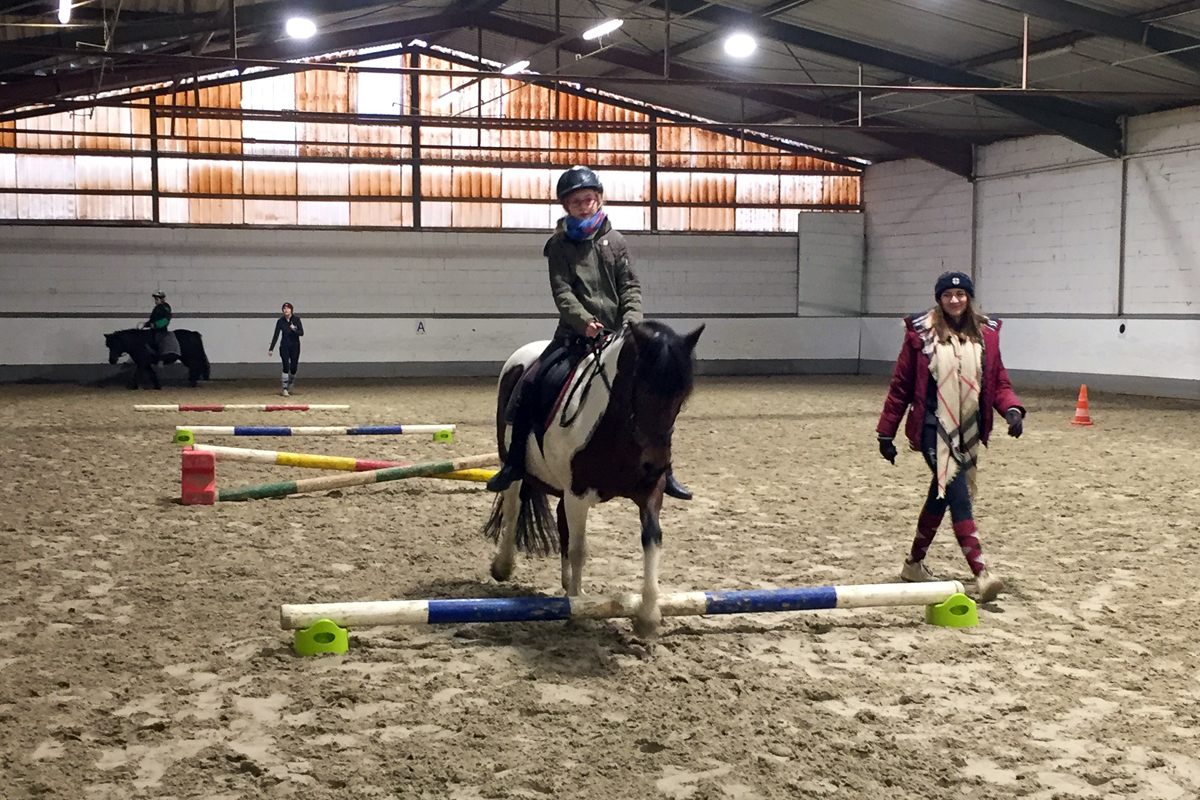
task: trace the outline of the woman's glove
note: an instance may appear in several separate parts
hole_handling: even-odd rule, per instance
[[[1015,438],[1019,438],[1023,431],[1023,415],[1019,408],[1011,408],[1003,414],[1008,425],[1008,435]]]
[[[880,436],[878,440],[880,455],[894,465],[896,463],[897,451],[892,438]]]

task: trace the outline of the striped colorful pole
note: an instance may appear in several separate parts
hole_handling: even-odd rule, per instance
[[[219,491],[216,499],[223,502],[242,500],[259,499],[359,485],[363,485],[417,477],[425,477],[490,465],[498,463],[500,455],[494,453],[447,461],[426,463],[401,467],[393,467],[349,474],[298,480],[294,481],[249,486]]]
[[[577,619],[603,619],[635,616],[642,596],[631,593],[610,598],[582,596],[467,599],[405,600],[294,605],[281,606],[280,623],[284,630],[300,630],[326,618],[342,628],[390,625],[491,622],[520,622]],[[962,583],[955,581],[706,592],[701,591],[670,594],[660,597],[659,606],[662,616],[689,616],[873,607],[885,607],[938,604],[963,591]]]
[[[431,424],[427,425],[357,426],[350,427],[338,426],[281,427],[261,426],[194,426],[184,425],[176,426],[176,432],[189,431],[193,434],[237,436],[298,436],[303,435],[324,436],[347,435],[393,435],[437,433],[443,431],[455,432],[456,424]]]
[[[319,411],[348,410],[350,406],[341,404],[314,404],[294,405],[254,404],[226,404],[222,405],[135,405],[134,409],[139,412],[154,411],[209,412],[221,412],[229,410],[255,410],[268,412],[287,411]]]
[[[396,467],[411,466],[411,462],[403,462],[331,456],[195,444],[192,451],[212,453],[216,461],[254,463],[331,470],[361,472]],[[436,475],[431,477],[473,481],[486,481],[494,474],[493,470],[471,469]]]

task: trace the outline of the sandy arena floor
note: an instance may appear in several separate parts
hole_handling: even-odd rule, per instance
[[[627,621],[355,629],[347,655],[299,658],[276,622],[282,602],[560,593],[558,560],[521,561],[511,586],[488,578],[491,545],[477,534],[491,501],[480,485],[417,479],[286,499],[181,507],[174,424],[459,423],[458,439],[448,446],[423,437],[200,440],[240,446],[407,460],[492,452],[492,381],[305,382],[295,403],[352,403],[349,413],[134,413],[133,403],[276,403],[269,383],[217,383],[158,392],[59,386],[0,386],[0,565],[0,760],[0,797],[106,800],[121,798],[546,798],[745,800],[761,798],[1141,798],[1163,800],[1200,797],[1200,675],[1196,663],[1200,496],[1200,443],[1196,404],[1092,394],[1093,428],[1072,428],[1075,392],[1023,392],[1030,413],[1020,441],[999,435],[982,458],[977,513],[985,555],[1010,588],[969,631],[926,626],[920,608],[669,619],[657,642],[636,640]],[[664,591],[887,582],[894,579],[909,545],[928,474],[919,456],[905,452],[895,468],[877,456],[873,430],[885,391],[879,379],[703,379],[677,426],[676,471],[698,498],[664,508]],[[639,587],[640,548],[634,507],[619,500],[593,513],[585,588],[605,594]],[[227,463],[218,465],[219,487],[328,473]],[[934,569],[965,582],[970,572],[947,529],[930,550]]]

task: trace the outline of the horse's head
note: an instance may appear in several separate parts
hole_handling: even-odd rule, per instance
[[[117,363],[122,352],[117,339],[117,335],[113,333],[105,334],[105,345],[109,350],[109,361],[110,365]]]
[[[671,433],[677,416],[693,388],[694,350],[704,328],[704,324],[682,337],[667,325],[656,321],[644,321],[630,326],[630,337],[636,352],[631,401],[633,437],[644,453],[646,460],[665,467],[670,461]]]

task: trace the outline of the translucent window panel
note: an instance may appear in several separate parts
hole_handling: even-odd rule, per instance
[[[159,221],[164,224],[186,224],[190,222],[190,206],[188,198],[159,198]]]
[[[604,187],[606,199],[617,201],[636,202],[649,202],[649,173],[641,171],[622,171],[607,169],[601,169],[598,174]]]
[[[776,205],[779,201],[779,175],[737,174],[736,179],[736,202],[740,204],[759,205]]]
[[[556,218],[555,212],[562,209],[556,206],[545,205],[505,203],[501,207],[501,215],[502,227],[506,229],[528,229],[544,231],[549,231],[553,228]]]
[[[426,125],[420,128],[420,138],[421,154],[423,158],[446,160],[454,158],[453,152],[448,147],[454,143],[453,129],[447,128],[438,128]]]
[[[405,102],[407,75],[384,73],[358,73],[352,77],[357,82],[356,103],[356,111],[361,114],[398,115],[406,112],[408,106]],[[399,54],[358,63],[360,67],[372,68],[399,69],[403,66],[403,57]]]
[[[368,164],[351,164],[349,173],[350,187],[349,194],[353,196],[393,197],[412,196],[412,168],[408,166],[391,166]]]
[[[349,164],[319,163],[302,163],[297,165],[298,186],[297,193],[301,195],[332,195],[345,198],[349,193]]]
[[[16,146],[16,126],[15,122],[0,122],[0,148],[12,148]]]
[[[482,106],[479,110],[479,115],[485,117],[502,117],[506,115],[506,106],[505,102],[508,80],[488,79],[480,82],[480,91]]]
[[[244,200],[244,224],[279,225],[297,225],[297,201],[268,200]]]
[[[691,180],[690,201],[699,204],[733,204],[736,200],[736,175],[728,173],[691,173]]]
[[[440,166],[428,166],[422,165],[420,172],[422,198],[440,198],[452,196],[453,182],[452,168]]]
[[[75,157],[69,156],[29,155],[19,154],[16,158],[17,186],[22,189],[75,189]]]
[[[141,191],[149,191],[152,187],[152,159],[147,157],[139,157],[130,159],[132,167],[132,188]]]
[[[554,188],[557,177],[554,171],[542,169],[532,169],[507,167],[502,170],[501,180],[502,184],[501,188],[502,196],[507,199],[539,199],[554,200]]]
[[[77,218],[76,199],[75,195],[52,195],[22,194],[17,196],[18,204],[18,218],[24,220],[50,220],[54,219],[73,220]]]
[[[347,113],[349,109],[349,74],[341,72],[321,71],[309,71],[295,74],[296,87],[295,104],[296,110],[338,113]],[[342,122],[302,122],[298,124],[301,156],[349,157],[349,148],[343,144],[349,142],[349,126]]]
[[[133,160],[129,158],[96,156],[77,156],[75,160],[76,166],[76,186],[80,189],[131,191],[133,187]],[[133,215],[132,196],[80,195],[77,199],[77,218],[87,220],[110,220],[131,219]]]
[[[315,202],[301,201],[296,204],[298,213],[297,221],[299,225],[318,226],[346,226],[350,224],[350,203],[346,201],[338,202]]]
[[[504,156],[506,160],[518,162],[541,162],[566,161],[562,158],[557,156],[551,158],[552,143],[550,131],[510,130],[498,130],[500,147],[505,148]]]
[[[22,148],[50,150],[51,149],[71,149],[74,145],[74,122],[69,111],[17,120],[16,147]]]
[[[243,212],[243,200],[223,200],[199,198],[189,198],[188,223],[195,224],[239,225],[244,223]]]
[[[497,198],[501,197],[502,181],[501,170],[497,168],[454,167],[452,173],[452,188],[453,196],[459,198]]]
[[[823,188],[826,178],[819,176],[799,176],[781,175],[780,180],[780,203],[787,205],[814,204],[822,202]]]
[[[409,126],[357,125],[349,125],[349,132],[351,145],[351,159],[370,158],[399,160],[411,158],[411,132]]]
[[[194,194],[239,194],[243,193],[242,182],[242,163],[233,161],[222,161],[193,159],[188,161],[188,181],[187,192]]]
[[[422,227],[442,227],[447,228],[452,227],[452,204],[447,202],[421,202],[421,215]]]
[[[132,146],[132,115],[129,108],[97,106],[83,111],[72,112],[74,127],[74,146],[79,149],[96,150],[129,150]],[[120,134],[115,136],[98,135],[103,133]]]
[[[798,232],[799,228],[799,211],[794,209],[780,209],[779,213],[780,217],[780,231],[787,232]]]
[[[354,226],[397,227],[407,227],[412,226],[412,203],[352,202],[350,206],[350,216],[349,225]]]
[[[689,202],[691,198],[691,175],[687,173],[674,173],[660,172],[658,178],[658,200],[662,203],[674,203]]]
[[[692,209],[690,229],[694,231],[734,231],[736,224],[736,214],[734,208],[723,208],[701,207]]]
[[[647,230],[649,226],[649,208],[640,206],[605,206],[605,210],[614,227],[620,230],[629,231]]]
[[[283,121],[253,120],[243,121],[243,133],[246,140],[243,146],[245,155],[269,155],[294,157],[298,151],[296,142],[298,135],[296,123]]]
[[[600,158],[603,163],[625,166],[649,166],[649,135],[634,133],[602,133],[598,134],[597,145],[601,151],[616,151],[601,154]]]
[[[16,155],[0,153],[0,189],[17,189],[16,164]],[[10,193],[0,193],[0,218],[9,219],[14,219],[18,217],[17,204],[17,195]]]
[[[148,196],[136,196],[132,198],[132,219],[149,221],[153,219],[153,198]]]
[[[693,167],[692,158],[689,152],[691,145],[691,129],[686,127],[670,126],[659,126],[657,134],[658,140],[658,159],[660,167]]]
[[[452,203],[452,226],[459,228],[500,228],[502,215],[500,203]]]
[[[294,72],[270,77],[243,81],[240,103],[241,108],[249,110],[296,110],[296,82]]]
[[[658,210],[658,229],[665,231],[686,231],[691,229],[691,208],[661,207]]]
[[[150,151],[150,140],[149,136],[150,128],[149,99],[136,101],[130,110],[132,131],[135,136],[132,140],[132,149],[142,151]]]
[[[248,195],[295,195],[297,191],[297,164],[278,162],[244,162],[243,167],[243,192]]]
[[[160,158],[158,166],[159,178],[159,191],[165,193],[186,193],[188,189],[188,161],[181,159]]]
[[[281,155],[294,156],[296,152],[297,126],[295,122],[247,119],[243,121],[243,137],[248,140],[244,146],[244,153],[251,155]],[[248,110],[294,110],[296,101],[295,78],[294,73],[244,82],[241,97],[241,108]]]
[[[737,231],[751,231],[774,232],[779,230],[780,213],[779,209],[751,208],[738,208],[736,212],[736,218],[735,222]]]

